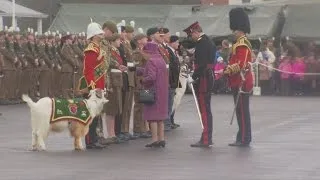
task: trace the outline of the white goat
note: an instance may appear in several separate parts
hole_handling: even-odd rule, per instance
[[[74,146],[75,150],[83,150],[81,138],[85,136],[88,132],[89,126],[92,122],[93,118],[97,116],[101,113],[104,104],[108,102],[108,101],[105,97],[106,92],[100,89],[96,89],[89,92],[89,98],[84,100],[87,109],[90,114],[91,118],[88,123],[84,124],[80,122],[66,118],[60,121],[54,122],[50,122],[53,111],[53,100],[48,97],[41,98],[38,102],[33,102],[31,98],[27,95],[22,95],[22,99],[26,102],[30,108],[31,115],[32,137],[32,150],[46,150],[46,146],[44,141],[46,140],[48,136],[50,131],[55,132],[61,132],[68,128],[72,137],[74,137]]]

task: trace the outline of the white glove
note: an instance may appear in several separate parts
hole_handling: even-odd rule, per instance
[[[188,76],[187,82],[189,83],[193,83],[194,81],[192,77],[190,76]]]

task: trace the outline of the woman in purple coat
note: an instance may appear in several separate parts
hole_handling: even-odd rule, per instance
[[[151,89],[155,90],[155,103],[151,105],[146,104],[144,105],[143,116],[144,120],[148,121],[150,124],[152,135],[152,142],[145,147],[165,147],[164,132],[164,125],[163,121],[167,118],[168,114],[168,98],[164,98],[168,96],[168,70],[165,62],[160,53],[158,48],[158,44],[154,42],[149,42],[144,46],[144,51],[148,54],[149,58],[143,70],[143,78],[142,83],[145,89]]]

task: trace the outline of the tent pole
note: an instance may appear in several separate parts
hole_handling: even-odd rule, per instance
[[[16,17],[15,6],[15,0],[12,0],[12,27],[15,32],[16,28],[16,22],[15,15]]]

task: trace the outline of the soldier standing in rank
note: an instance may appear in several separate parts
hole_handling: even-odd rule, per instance
[[[52,64],[51,71],[51,97],[57,97],[57,96],[59,89],[58,90],[59,86],[56,84],[58,81],[58,76],[57,76],[59,72],[59,66],[60,66],[57,58],[56,57],[55,53],[53,50],[53,44],[54,36],[50,35],[48,36],[48,40],[46,44],[46,48],[45,51],[49,58]],[[61,67],[60,68],[61,70]]]
[[[23,85],[22,92],[23,94],[27,94],[32,98],[34,99],[35,97],[35,85],[34,80],[35,82],[34,75],[34,70],[37,66],[38,65],[35,60],[36,58],[29,49],[29,44],[27,38],[23,37],[21,37],[21,49],[25,55],[26,65],[23,70],[22,81],[22,87]]]
[[[41,95],[39,94],[38,93],[38,89],[39,77],[39,73],[38,69],[40,65],[40,62],[38,58],[38,54],[36,51],[36,44],[35,37],[33,34],[29,34],[28,37],[28,42],[27,46],[30,53],[28,59],[31,58],[33,59],[34,63],[34,67],[32,71],[32,81],[31,88],[32,86],[32,91],[30,96],[35,98]]]
[[[135,74],[135,79],[136,85],[135,83],[134,100],[134,108],[133,127],[133,131],[135,136],[142,138],[149,138],[152,136],[151,135],[148,123],[143,118],[143,108],[144,104],[140,103],[139,102],[139,91],[142,90],[143,86],[141,82],[142,82],[143,76],[141,75],[139,76],[136,72]],[[143,67],[145,66],[148,59],[147,54],[143,51],[143,47],[147,44],[148,39],[146,35],[144,34],[137,34],[134,38],[133,42],[135,43],[136,47],[136,48],[133,52],[132,58],[137,67]]]
[[[21,63],[21,68],[18,69],[18,74],[17,89],[19,90],[18,95],[18,97],[21,97],[22,93],[28,93],[28,89],[30,85],[30,71],[27,70],[29,64],[28,63],[25,56],[25,52],[22,49],[22,44],[26,37],[20,36],[20,34],[16,34],[15,38],[15,42],[14,47],[15,53]]]
[[[122,98],[123,76],[123,72],[127,70],[123,64],[123,60],[118,49],[120,46],[120,35],[115,32],[112,36],[108,38],[111,46],[110,57],[108,73],[110,73],[110,84],[108,98],[109,102],[104,106],[104,114],[102,119],[107,122],[107,142],[114,143],[121,143],[125,139],[118,137],[121,129],[121,124],[119,124],[119,119],[116,119],[116,116],[119,116],[122,112],[122,102],[123,104]]]
[[[20,68],[21,64],[18,58],[15,54],[14,50],[13,33],[11,32],[9,32],[7,36],[6,42],[6,46],[4,46],[2,50],[5,58],[5,61],[7,61],[7,63],[5,63],[6,72],[5,73],[4,86],[6,87],[7,95],[7,99],[13,104],[17,97],[16,89],[17,77],[17,68]]]
[[[104,38],[101,43],[101,47],[106,53],[105,60],[107,72],[106,75],[106,88],[108,92],[107,99],[110,101],[104,105],[104,111],[102,115],[102,123],[103,135],[107,139],[103,138],[101,143],[106,144],[115,144],[124,142],[117,137],[116,138],[115,127],[116,121],[115,117],[122,112],[121,90],[122,86],[122,72],[118,69],[122,66],[118,62],[116,58],[114,58],[115,53],[112,54],[116,48],[114,46],[118,43],[114,43],[119,35],[117,34],[118,30],[116,25],[113,21],[108,21],[103,24]]]
[[[72,44],[72,37],[71,35],[67,35],[61,38],[61,46],[62,66],[62,78],[61,76],[62,82],[62,87],[63,97],[66,98],[70,98],[74,95],[69,94],[70,90],[69,92],[68,90],[76,88],[72,86],[76,83],[75,82],[74,73],[76,69],[78,69],[79,66],[77,57],[74,53],[71,46]]]
[[[76,80],[80,79],[82,70],[83,70],[83,61],[84,55],[83,57],[83,52],[79,47],[79,37],[75,36],[74,37],[72,45],[72,48],[74,52],[77,57],[78,64],[78,68],[75,75],[76,75]]]
[[[232,53],[227,67],[223,73],[228,76],[229,84],[232,90],[233,95],[236,108],[236,115],[239,128],[236,139],[234,143],[229,144],[229,146],[238,146],[242,147],[249,146],[251,141],[251,120],[249,106],[249,99],[250,93],[253,87],[253,78],[250,65],[252,52],[252,48],[250,43],[245,34],[250,34],[250,22],[248,16],[242,8],[234,8],[229,12],[230,24],[230,28],[236,38],[236,43],[232,47]]]
[[[193,83],[198,102],[202,120],[203,127],[203,131],[201,137],[199,141],[191,145],[191,147],[209,147],[213,144],[212,141],[212,132],[213,126],[212,122],[211,101],[211,93],[213,86],[214,77],[213,70],[213,56],[216,52],[215,51],[215,47],[214,45],[207,35],[203,33],[201,27],[197,21],[184,30],[196,43],[195,50],[194,72],[192,76],[188,78],[188,83]]]
[[[39,86],[40,98],[49,96],[52,97],[52,91],[51,87],[52,81],[52,71],[54,64],[50,59],[46,52],[46,37],[43,35],[42,35],[38,37],[39,42],[37,46],[37,49],[38,57],[40,61],[40,69],[39,82]]]
[[[134,89],[135,85],[135,72],[129,70],[128,72],[123,75],[126,76],[126,83],[127,88],[124,88],[123,95],[123,108],[121,124],[121,132],[122,136],[126,139],[132,140],[137,138],[137,136],[135,136],[129,133],[130,119],[133,102]],[[134,66],[132,57],[133,49],[132,51],[131,41],[133,38],[134,28],[128,25],[123,27],[121,34],[121,42],[123,50],[124,54],[123,52],[124,65],[132,67]]]
[[[104,33],[99,24],[93,22],[88,25],[87,32],[87,39],[90,40],[90,43],[84,52],[84,62],[83,77],[80,81],[80,90],[88,93],[88,90],[97,88],[104,89],[105,87],[105,75],[106,71],[105,66],[104,57],[106,54],[106,52],[102,50],[100,45],[101,41],[104,37],[103,36]],[[93,119],[92,123],[89,128],[89,131],[85,138],[86,148],[89,149],[100,149],[106,147],[98,142],[97,128],[99,117]]]
[[[4,80],[5,63],[3,54],[2,53],[2,47],[5,47],[5,36],[4,32],[0,32],[0,103],[6,103],[4,102],[6,97],[4,96],[6,95],[5,92]]]
[[[15,91],[15,100],[18,100],[21,95],[21,87],[22,89],[21,79],[22,75],[23,67],[25,63],[24,61],[25,61],[24,57],[21,57],[25,55],[20,51],[18,41],[19,41],[21,36],[20,35],[18,32],[14,32],[13,35],[13,49],[14,53],[18,60],[18,65],[16,71]]]
[[[58,40],[57,37],[53,36],[54,38],[52,40],[52,46],[51,50],[53,55],[56,60],[57,65],[56,65],[55,69],[54,78],[55,79],[53,83],[55,84],[57,92],[56,90],[55,98],[56,97],[62,97],[63,94],[62,89],[62,59],[60,54],[61,48],[60,50],[60,45]]]

